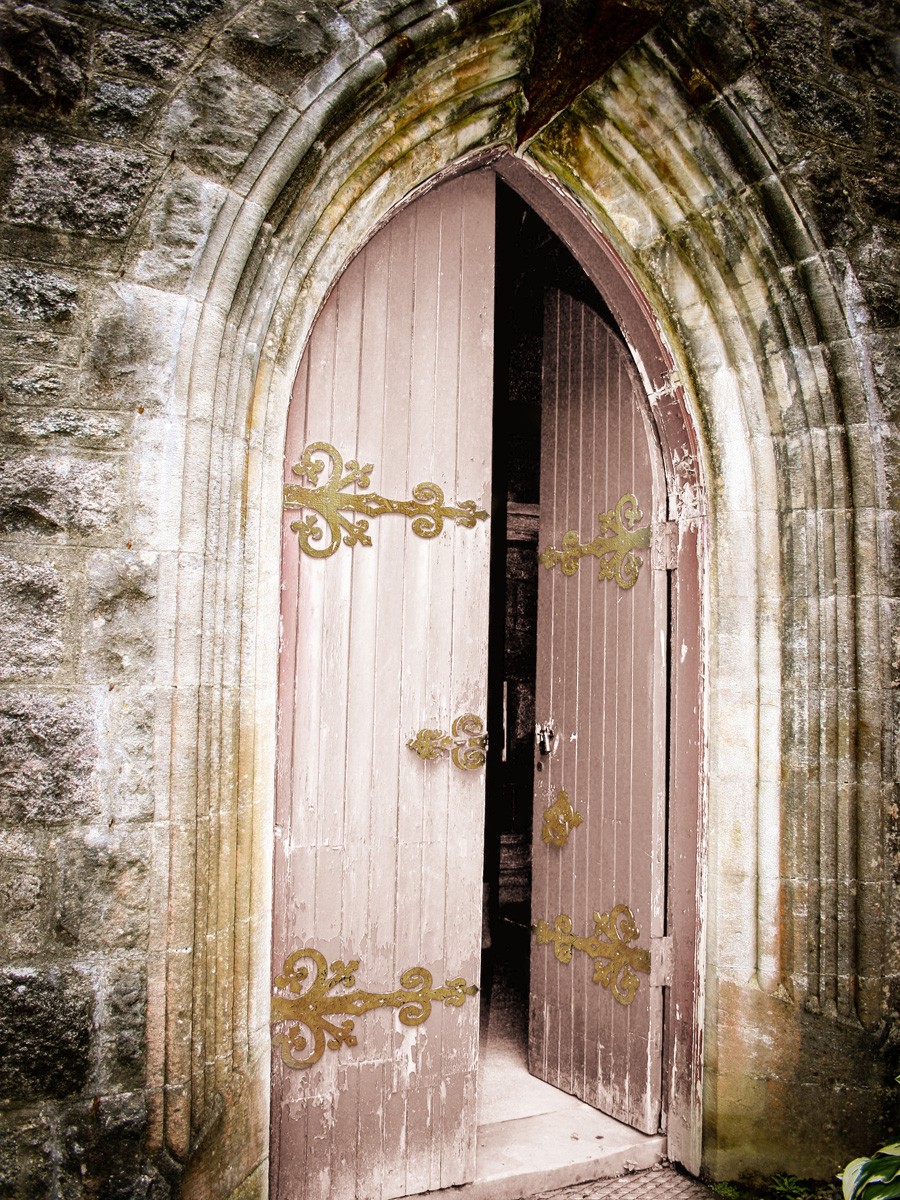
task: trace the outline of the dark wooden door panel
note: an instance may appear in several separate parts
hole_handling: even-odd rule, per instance
[[[628,945],[646,951],[665,934],[664,896],[666,719],[665,704],[667,587],[665,571],[654,571],[649,544],[626,556],[613,578],[597,578],[609,561],[585,554],[570,575],[558,563],[540,569],[536,717],[556,729],[553,753],[536,756],[532,921],[569,918],[574,936],[595,935],[595,917],[627,905],[639,934]],[[543,393],[540,547],[562,547],[570,530],[583,545],[616,527],[612,519],[601,529],[599,514],[613,513],[623,497],[635,496],[641,516],[620,507],[626,527],[647,528],[665,518],[662,467],[637,373],[622,339],[585,302],[553,290],[546,306]],[[530,1041],[530,1069],[545,1080],[648,1133],[659,1129],[661,1099],[662,992],[643,970],[633,972],[638,987],[627,1003],[620,1002],[627,989],[594,982],[595,962],[587,950],[573,946],[570,961],[561,961],[551,942],[533,948]],[[542,839],[543,815],[563,790],[580,818],[561,847]]]

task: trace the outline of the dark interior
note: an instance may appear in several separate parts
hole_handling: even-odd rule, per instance
[[[486,781],[485,892],[482,985],[482,1003],[487,1008],[494,994],[523,1013],[520,1026],[525,1037],[529,978],[531,854],[534,753],[542,355],[545,296],[550,288],[559,288],[589,304],[616,328],[601,297],[565,246],[510,188],[497,180],[492,531],[488,711],[489,744]]]

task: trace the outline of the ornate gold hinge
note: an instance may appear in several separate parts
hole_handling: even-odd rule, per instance
[[[477,769],[485,764],[487,741],[482,720],[476,714],[468,713],[454,719],[450,735],[438,729],[422,728],[405,744],[422,759],[436,759],[448,751],[455,766],[465,770]]]
[[[643,559],[634,551],[651,546],[651,527],[633,528],[643,518],[635,496],[628,493],[620,499],[613,509],[598,515],[600,533],[591,542],[582,543],[577,530],[570,530],[563,536],[561,549],[549,545],[539,556],[539,560],[548,570],[560,563],[563,574],[570,576],[577,574],[582,556],[589,555],[600,560],[599,580],[614,580],[621,589],[630,589],[636,583]]]
[[[339,986],[353,988],[359,960],[333,962],[329,971],[326,958],[316,949],[304,948],[289,955],[274,982],[271,1023],[276,1030],[272,1041],[280,1048],[284,1063],[291,1068],[308,1068],[320,1060],[325,1049],[338,1050],[341,1045],[357,1046],[353,1019],[376,1008],[397,1007],[400,1023],[409,1026],[419,1025],[429,1017],[434,1001],[455,1007],[463,1005],[467,996],[475,995],[479,989],[462,978],[447,980],[443,986],[434,988],[432,973],[422,967],[414,967],[400,974],[400,989],[385,994],[358,990],[338,995],[331,994]],[[316,967],[315,979],[308,986],[309,967],[302,964],[304,959],[310,960]],[[329,1018],[345,1014],[347,1018],[339,1024]],[[309,1038],[303,1028],[312,1036],[312,1048],[308,1050]],[[285,991],[292,993],[288,996],[278,994]]]
[[[557,917],[552,927],[542,919],[533,929],[538,945],[553,944],[556,958],[563,963],[571,963],[574,949],[582,951],[594,960],[593,981],[610,990],[615,1000],[624,1005],[631,1005],[640,983],[635,971],[649,975],[651,968],[651,958],[648,950],[630,945],[640,937],[632,911],[625,904],[619,904],[608,913],[594,913],[595,931],[594,935],[580,936],[572,934],[572,918],[562,914]]]
[[[352,460],[345,463],[335,447],[325,442],[315,442],[305,448],[299,462],[292,467],[293,474],[308,480],[309,486],[288,483],[283,488],[284,508],[312,510],[310,514],[291,522],[290,528],[298,534],[300,549],[313,558],[325,558],[335,553],[342,541],[347,546],[372,546],[368,519],[354,520],[342,514],[348,511],[370,519],[389,514],[400,514],[412,518],[412,530],[420,538],[433,538],[441,532],[445,519],[470,529],[489,514],[476,507],[475,501],[464,501],[457,505],[445,505],[444,491],[433,482],[418,483],[413,489],[411,500],[393,500],[375,493],[345,492],[351,486],[369,487],[373,465]],[[326,463],[315,455],[331,463],[331,468],[326,483],[316,486]],[[320,518],[324,519],[330,540],[320,546],[312,544],[322,542],[323,534]]]
[[[583,818],[574,809],[569,800],[568,793],[560,789],[553,804],[546,809],[543,816],[542,840],[546,843],[561,848],[565,845],[571,830],[582,824]]]

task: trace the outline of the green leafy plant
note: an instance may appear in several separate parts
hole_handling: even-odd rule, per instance
[[[840,1176],[844,1200],[900,1200],[900,1142],[884,1146],[871,1157],[858,1158],[849,1163]]]
[[[729,1182],[719,1182],[711,1185],[713,1191],[725,1200],[745,1200],[746,1193],[740,1188],[734,1184]]]
[[[770,1180],[769,1187],[771,1194],[781,1200],[809,1200],[810,1192],[804,1183],[795,1176],[783,1174],[776,1174]]]

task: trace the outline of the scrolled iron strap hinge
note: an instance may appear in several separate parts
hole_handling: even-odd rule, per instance
[[[290,1068],[299,1069],[311,1067],[320,1060],[326,1048],[336,1051],[343,1045],[353,1048],[358,1044],[353,1019],[377,1008],[397,1008],[400,1022],[407,1026],[418,1026],[430,1016],[434,1002],[458,1008],[479,989],[461,977],[448,980],[441,986],[434,987],[432,973],[419,965],[400,974],[400,988],[392,992],[378,993],[358,990],[336,993],[337,988],[355,988],[355,973],[359,967],[359,960],[335,960],[330,967],[324,955],[316,949],[309,947],[292,952],[286,959],[280,974],[275,978],[270,1023],[273,1029],[273,1044],[280,1049],[283,1062]],[[315,966],[315,977],[309,982],[310,970],[307,961]],[[334,1018],[339,1016],[347,1017],[339,1023]]]
[[[307,485],[296,483],[285,484],[283,490],[284,509],[300,509],[302,514],[289,527],[297,534],[301,551],[312,558],[325,558],[334,554],[342,543],[347,547],[372,545],[368,521],[381,516],[396,514],[412,518],[412,532],[422,538],[432,538],[441,533],[445,520],[470,529],[488,517],[487,511],[477,508],[474,499],[448,506],[441,487],[432,482],[423,482],[414,486],[411,500],[394,500],[373,492],[363,493],[346,490],[352,487],[369,487],[373,465],[352,460],[346,462],[334,446],[326,442],[315,442],[306,446],[299,461],[291,467],[293,474],[307,481]],[[327,464],[331,464],[325,482],[319,486],[319,478]],[[328,538],[324,540],[321,520],[327,529]]]
[[[634,494],[623,495],[613,508],[598,515],[599,533],[592,541],[583,542],[578,531],[573,529],[564,534],[560,547],[548,546],[538,556],[539,562],[550,571],[558,564],[563,574],[570,577],[578,573],[581,559],[587,555],[599,560],[598,580],[613,580],[623,591],[632,588],[637,581],[643,561],[637,550],[650,548],[651,542],[651,526],[639,526],[642,514]]]
[[[584,953],[594,962],[593,981],[609,990],[614,1000],[626,1007],[632,1003],[641,983],[636,972],[649,975],[651,971],[651,955],[649,951],[634,944],[640,936],[632,910],[626,904],[618,904],[608,913],[593,913],[595,928],[594,934],[582,935],[573,934],[573,920],[565,914],[558,915],[552,926],[542,918],[532,929],[538,945],[553,944],[555,956],[560,963],[571,963],[575,949]]]
[[[655,525],[652,530],[651,557],[653,570],[675,570],[677,566],[679,530],[678,521],[668,521]]]
[[[650,985],[657,987],[671,987],[674,971],[674,959],[673,940],[671,936],[650,938]]]
[[[543,842],[559,849],[564,847],[572,830],[583,823],[583,818],[574,808],[569,799],[568,792],[559,788],[555,802],[544,811],[543,817],[542,838]]]
[[[485,765],[488,741],[481,718],[472,713],[465,713],[454,720],[449,735],[440,729],[422,728],[405,744],[423,760],[439,759],[444,753],[449,753],[455,766],[464,770],[475,770]]]

